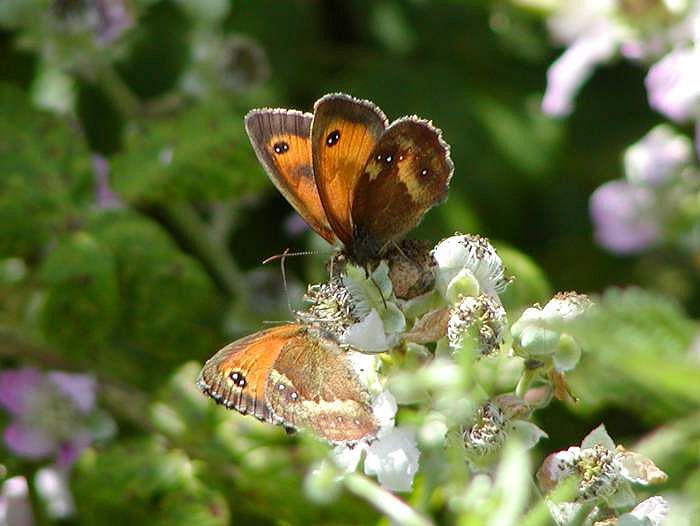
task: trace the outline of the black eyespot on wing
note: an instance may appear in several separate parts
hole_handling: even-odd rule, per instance
[[[289,145],[286,141],[281,141],[274,144],[273,148],[276,154],[280,155],[285,153],[289,151]]]
[[[340,138],[340,134],[339,130],[335,130],[329,134],[326,139],[326,145],[330,147],[334,146],[338,143]]]
[[[247,383],[245,378],[244,375],[237,371],[233,371],[235,372],[230,373],[229,378],[233,381],[235,385],[241,388],[245,387]]]

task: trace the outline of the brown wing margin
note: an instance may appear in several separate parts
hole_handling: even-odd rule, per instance
[[[307,223],[310,227],[330,243],[334,243],[335,237],[330,227],[320,200],[313,175],[310,134],[312,115],[293,110],[277,109],[258,109],[248,113],[245,118],[246,130],[257,157],[275,186]]]

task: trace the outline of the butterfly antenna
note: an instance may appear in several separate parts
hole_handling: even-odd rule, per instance
[[[286,296],[289,310],[292,315],[296,314],[292,308],[292,307],[289,295],[288,286],[286,276],[286,272],[285,261],[290,249],[286,249],[280,257],[280,265],[282,278]],[[265,264],[270,258],[262,263]]]
[[[313,251],[289,252],[289,249],[286,249],[283,253],[271,256],[263,260],[262,264],[264,265],[269,263],[278,259],[283,259],[287,257],[309,255],[315,255],[320,253],[316,251]]]

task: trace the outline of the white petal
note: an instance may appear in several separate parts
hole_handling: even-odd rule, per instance
[[[373,308],[368,315],[361,321],[351,326],[346,330],[341,339],[346,344],[363,351],[372,353],[383,352],[389,349],[394,343],[393,339],[388,337],[384,331],[384,324],[378,312]]]
[[[75,514],[75,507],[73,499],[68,483],[68,476],[67,472],[51,467],[45,467],[38,470],[35,475],[35,485],[37,493],[45,504],[48,516],[54,519],[68,518]]]
[[[533,423],[522,420],[512,420],[509,425],[510,434],[511,434],[519,438],[525,449],[529,449],[535,446],[541,438],[548,438],[547,433]]]
[[[599,444],[610,450],[615,450],[615,444],[608,434],[604,424],[601,424],[590,432],[583,440],[580,447],[583,449],[593,448],[596,444]]]
[[[389,432],[378,439],[369,446],[364,465],[365,475],[376,475],[379,483],[384,487],[392,491],[411,491],[413,479],[418,469],[418,461],[420,453],[416,446],[414,430],[407,428],[394,428]]]
[[[660,526],[668,514],[670,508],[668,502],[662,497],[658,496],[654,496],[643,501],[633,508],[633,510],[629,513],[639,519],[647,519],[651,526]]]
[[[389,428],[394,426],[394,420],[397,410],[397,403],[395,398],[389,390],[385,390],[373,400],[372,407],[372,411],[380,426],[380,436],[385,428]]]
[[[339,468],[346,473],[354,472],[356,470],[361,458],[363,452],[367,450],[368,446],[364,443],[359,443],[352,446],[346,445],[337,445],[331,452],[330,457]]]
[[[644,485],[663,483],[668,479],[667,475],[661,470],[648,458],[640,454],[618,447],[618,451],[616,455],[616,460],[620,468],[620,473],[623,477],[632,482]]]
[[[559,340],[559,344],[553,358],[555,369],[560,372],[564,372],[574,369],[581,357],[581,348],[574,338],[567,334],[563,334]]]
[[[565,479],[575,472],[575,463],[580,454],[580,448],[576,447],[572,447],[565,450],[553,453],[547,456],[538,470],[536,475],[540,488],[546,493],[552,490],[560,481]]]
[[[377,355],[360,352],[350,349],[346,353],[347,360],[353,368],[361,384],[368,389],[370,393],[377,394],[381,392],[383,388],[378,372],[378,369],[380,361]]]
[[[23,476],[15,476],[4,481],[0,486],[0,525],[15,526],[33,526],[34,520],[27,481]]]

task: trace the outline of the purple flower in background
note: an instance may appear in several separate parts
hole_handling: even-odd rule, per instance
[[[95,4],[97,15],[96,35],[98,41],[102,44],[107,45],[118,39],[132,24],[133,20],[127,9],[123,0],[97,0]]]
[[[110,168],[109,163],[106,158],[98,154],[92,154],[92,160],[93,172],[95,180],[96,206],[101,209],[108,209],[119,208],[123,206],[120,198],[112,190],[110,186],[109,179]]]
[[[573,109],[573,100],[582,86],[592,74],[598,64],[608,60],[614,56],[617,48],[616,42],[607,33],[601,33],[579,38],[550,66],[547,72],[547,86],[542,103],[542,110],[547,114],[553,116],[567,116]]]
[[[605,248],[617,254],[630,254],[640,252],[658,241],[660,234],[660,228],[654,215],[655,198],[651,189],[633,185],[626,181],[616,180],[604,184],[593,193],[590,200],[590,213],[594,225],[596,242]]]
[[[661,125],[654,128],[639,141],[627,149],[624,156],[624,166],[627,179],[634,184],[656,187],[663,184],[671,179],[691,163],[693,154],[691,141],[685,136],[677,133],[669,126]]]
[[[11,421],[4,430],[4,441],[7,448],[17,456],[33,459],[54,457],[58,468],[69,468],[83,451],[96,438],[101,438],[111,435],[114,430],[114,423],[108,416],[95,410],[96,382],[92,376],[54,371],[46,373],[33,368],[0,371],[0,406],[11,415]]]
[[[572,110],[575,96],[594,71],[598,64],[609,60],[617,54],[620,44],[620,32],[614,22],[614,4],[606,0],[563,1],[549,20],[549,29],[557,42],[568,45],[567,49],[550,67],[547,73],[547,86],[541,108],[546,114],[554,116],[567,116]]]
[[[660,61],[651,67],[645,80],[650,106],[674,121],[681,122],[700,116],[700,50],[691,48],[679,48],[669,53]]]

